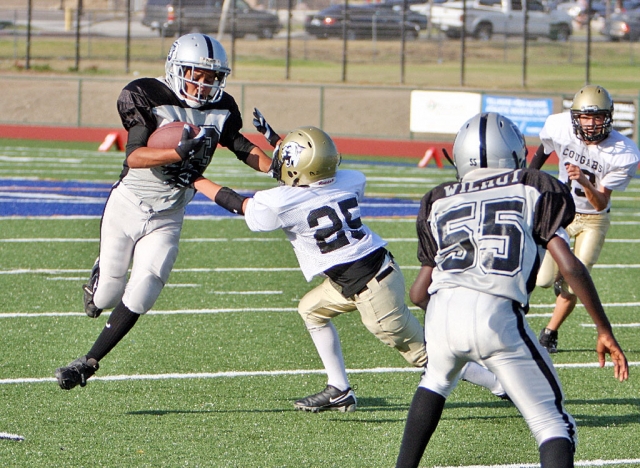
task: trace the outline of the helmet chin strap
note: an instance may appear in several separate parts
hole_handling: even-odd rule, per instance
[[[192,108],[198,108],[202,105],[199,101],[193,100],[187,97],[185,97],[183,96],[184,99],[183,99],[188,106]]]

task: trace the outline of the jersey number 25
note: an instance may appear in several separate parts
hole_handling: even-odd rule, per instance
[[[355,239],[362,239],[366,233],[361,229],[362,225],[360,217],[353,217],[351,210],[358,207],[357,199],[354,197],[338,202],[340,213],[330,206],[325,206],[312,210],[308,215],[307,220],[309,227],[313,229],[318,227],[321,219],[326,217],[330,221],[331,225],[316,230],[314,236],[319,249],[324,254],[334,251],[349,244],[349,240],[344,228],[344,222],[348,226],[350,234]],[[334,236],[336,239],[329,240]]]

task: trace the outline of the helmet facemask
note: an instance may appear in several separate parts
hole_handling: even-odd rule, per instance
[[[581,140],[588,142],[599,142],[608,137],[613,128],[613,121],[611,112],[607,111],[577,111],[571,110],[571,116],[574,133]],[[586,116],[593,117],[601,116],[603,119],[603,124],[595,124],[586,126],[581,123],[581,116]]]
[[[207,70],[207,69],[186,64],[175,67],[178,71],[179,77],[178,82],[180,87],[179,92],[182,97],[186,98],[187,102],[196,102],[198,107],[210,102],[216,102],[221,98],[223,90],[226,84],[227,74],[222,72],[216,72],[214,82],[209,84],[206,80],[202,82],[191,79],[198,70]],[[196,87],[196,93],[190,94],[187,90],[187,84],[191,84]]]
[[[185,100],[190,107],[199,107],[205,104],[219,101],[222,96],[227,77],[230,71],[225,50],[219,42],[209,36],[202,34],[187,34],[174,42],[168,55],[165,68],[167,81],[172,89],[181,100]],[[205,71],[212,71],[216,74],[212,82],[202,82],[195,80],[194,76]],[[189,84],[195,86],[195,92],[189,93],[186,88]]]
[[[595,85],[587,85],[575,94],[571,109],[571,117],[573,129],[577,138],[586,142],[599,142],[607,138],[613,128],[613,100],[607,91],[602,87]],[[594,118],[600,116],[604,122],[597,124],[592,119],[593,125],[583,125],[580,119],[581,116],[588,116]]]

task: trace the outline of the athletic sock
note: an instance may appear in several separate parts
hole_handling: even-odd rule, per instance
[[[111,351],[115,345],[131,330],[141,315],[131,312],[121,301],[113,310],[105,326],[87,355],[87,359],[92,358],[99,361]]]
[[[308,330],[327,373],[328,380],[328,384],[333,386],[343,391],[350,387],[346,372],[339,336],[333,324],[330,322],[325,326]]]
[[[430,438],[434,432],[440,420],[445,403],[445,397],[423,387],[418,387],[413,399],[409,410],[399,453],[396,464],[396,468],[414,468],[418,467]]]
[[[567,438],[554,438],[544,442],[539,448],[541,468],[574,468],[574,446],[571,440]]]

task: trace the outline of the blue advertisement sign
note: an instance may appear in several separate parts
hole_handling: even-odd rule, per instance
[[[538,136],[545,122],[547,117],[553,113],[553,102],[551,98],[545,98],[533,99],[504,96],[498,96],[484,95],[482,99],[482,112],[497,112],[507,117],[514,122],[525,136]]]

